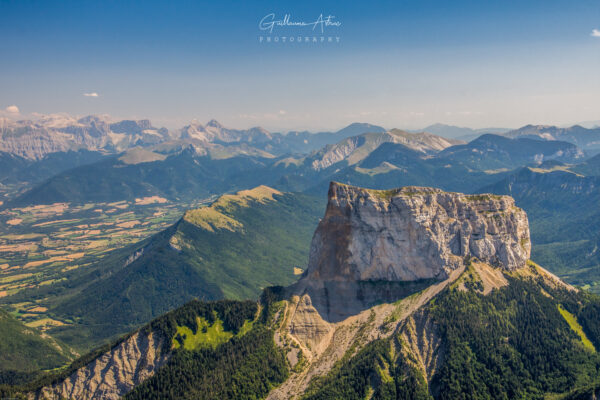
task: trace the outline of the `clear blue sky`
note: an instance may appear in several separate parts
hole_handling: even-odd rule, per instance
[[[18,106],[22,118],[36,113],[109,114],[117,118],[150,118],[158,125],[179,126],[193,119],[204,121],[214,118],[234,128],[260,125],[272,130],[338,128],[353,121],[365,121],[389,127],[413,128],[439,122],[475,127],[497,126],[514,127],[529,123],[565,124],[588,120],[600,120],[600,38],[591,33],[600,27],[600,1],[335,1],[88,1],[60,1],[0,0],[0,110],[7,116],[6,106]],[[325,28],[325,36],[340,37],[340,43],[260,43],[259,37],[269,35],[259,29],[259,21],[270,12],[278,19],[289,13],[292,21],[314,22],[320,14],[335,16],[342,26]],[[311,27],[276,27],[271,36],[312,35]],[[97,97],[83,95],[97,93]]]

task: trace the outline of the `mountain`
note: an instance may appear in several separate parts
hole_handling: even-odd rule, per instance
[[[353,123],[333,133],[333,135],[341,139],[349,137],[356,136],[366,133],[382,133],[386,131],[383,127],[367,123],[360,123],[356,122],[358,123]]]
[[[584,153],[576,146],[570,143],[561,141],[543,141],[526,138],[511,139],[496,135],[486,134],[466,144],[451,147],[441,152],[438,157],[442,159],[457,161],[471,168],[482,170],[491,170],[503,168],[511,169],[518,165],[523,165],[531,163],[538,163],[548,160],[555,160],[571,162],[584,159]]]
[[[572,143],[585,150],[596,151],[600,150],[600,128],[596,127],[590,129],[577,125],[566,128],[562,128],[554,126],[544,125],[528,125],[521,128],[505,133],[504,135],[512,138],[524,136],[533,136],[540,137],[547,140],[558,140]]]
[[[104,158],[98,162],[62,172],[5,203],[10,207],[65,202],[76,204],[128,200],[149,196],[159,196],[172,200],[188,200],[256,186],[262,184],[275,185],[279,182],[284,190],[302,190],[325,178],[337,168],[357,164],[383,143],[399,143],[423,155],[427,155],[452,145],[454,141],[424,133],[412,134],[397,130],[383,133],[370,133],[345,139],[334,145],[329,145],[319,151],[305,157],[286,157],[277,159],[269,153],[258,149],[251,143],[218,144],[198,140],[165,142],[158,145],[141,148],[133,148],[122,154]],[[296,173],[303,175],[296,185],[286,185],[281,177]]]
[[[575,124],[589,129],[599,128],[600,126],[600,120],[592,120],[590,121],[585,121]]]
[[[409,133],[395,129],[384,133],[369,133],[347,138],[306,155],[289,155],[277,157],[266,151],[255,147],[255,143],[215,143],[196,140],[175,140],[151,146],[133,148],[119,155],[103,158],[98,162],[69,170],[54,176],[6,202],[9,207],[65,202],[76,204],[119,201],[151,196],[159,196],[174,201],[187,201],[264,184],[286,191],[306,191],[313,194],[325,193],[330,180],[374,188],[391,188],[404,185],[422,185],[437,186],[447,190],[471,192],[502,179],[508,171],[518,167],[553,160],[570,163],[583,161],[583,152],[571,143],[520,138],[515,139],[486,134],[467,144],[427,133]]]
[[[223,301],[206,303],[195,300],[158,318],[144,327],[86,355],[58,373],[51,374],[17,390],[30,393],[30,398],[38,399],[55,398],[84,399],[118,399],[125,395],[135,398],[151,399],[180,398],[224,398],[239,399],[264,398],[268,392],[288,376],[285,358],[273,341],[272,330],[264,323],[256,301]],[[178,382],[170,382],[166,393],[138,386],[161,370],[167,372],[167,366],[178,379],[186,380],[186,375],[192,379],[194,388],[186,387]],[[16,395],[14,388],[6,388],[4,395]]]
[[[480,187],[486,182],[492,183],[498,180],[498,175],[470,170],[459,163],[453,164],[439,160],[433,155],[429,155],[413,150],[402,144],[388,142],[380,145],[359,163],[346,167],[342,165],[335,166],[320,175],[318,183],[309,188],[307,192],[323,194],[327,192],[329,181],[334,180],[354,185],[358,185],[369,188],[392,188],[402,185],[426,185],[439,186],[445,189],[469,191]]]
[[[85,150],[73,151],[51,153],[46,155],[40,159],[34,160],[18,156],[14,154],[0,152],[0,187],[9,188],[14,188],[13,191],[18,193],[55,175],[70,169],[96,162],[102,159],[105,155],[99,152],[93,152]]]
[[[337,322],[383,301],[391,302],[408,294],[406,282],[427,283],[446,280],[457,270],[464,269],[465,258],[474,257],[481,262],[511,271],[523,267],[528,259],[531,248],[527,216],[523,211],[517,208],[511,198],[491,195],[466,195],[444,192],[438,189],[411,186],[385,191],[368,190],[332,182],[329,189],[327,210],[313,237],[307,272],[291,291],[300,296],[308,295],[311,303],[325,320]]]
[[[195,139],[203,142],[220,143],[258,143],[271,141],[274,137],[269,132],[262,128],[256,127],[245,130],[230,129],[225,127],[215,120],[211,120],[205,126],[195,122],[182,128],[179,133],[179,139]]]
[[[471,192],[500,180],[512,169],[531,164],[535,165],[550,160],[565,162],[582,162],[584,153],[573,144],[559,141],[547,141],[524,138],[512,139],[496,135],[485,134],[466,144],[425,133],[414,134],[393,130],[383,134],[368,134],[346,139],[334,145],[330,145],[305,157],[291,157],[279,160],[273,165],[279,168],[282,179],[277,183],[298,190],[306,190],[311,193],[325,193],[330,180],[372,188],[391,188],[399,186],[420,185],[438,186],[445,190]]]
[[[351,137],[343,140],[335,144],[326,146],[317,152],[313,153],[304,159],[304,163],[310,165],[310,168],[317,171],[326,169],[333,166],[337,167],[339,163],[345,162],[345,165],[354,165],[365,159],[372,152],[385,143],[393,143],[400,144],[414,151],[423,155],[430,154],[437,152],[460,142],[450,140],[437,136],[426,133],[413,134],[396,129],[390,131],[381,133],[369,133]]]
[[[430,125],[420,130],[410,131],[415,133],[420,132],[428,132],[442,137],[468,141],[472,140],[481,135],[486,133],[495,134],[502,134],[511,130],[510,129],[502,128],[489,128],[475,129],[436,123],[437,124]]]
[[[330,144],[334,144],[347,138],[368,133],[383,133],[387,130],[380,126],[364,123],[353,123],[335,132],[321,132],[313,133],[306,131],[292,131],[285,134],[279,134],[277,138],[278,144],[273,145],[279,154],[294,153],[309,153]]]
[[[327,210],[312,240],[308,269],[295,285],[265,289],[258,304],[251,301],[191,302],[73,363],[70,367],[23,386],[3,388],[5,396],[28,392],[30,397],[161,399],[207,398],[232,399],[266,398],[271,399],[407,399],[571,398],[595,391],[598,375],[600,336],[600,299],[569,286],[528,259],[530,246],[526,214],[508,196],[448,193],[432,188],[414,187],[382,191],[368,190],[332,183]]]
[[[283,193],[264,186],[250,190],[222,196],[210,206],[190,210],[173,226],[146,240],[126,248],[117,250],[80,272],[73,271],[63,283],[33,292],[25,292],[18,295],[29,299],[53,297],[49,312],[61,321],[77,321],[51,330],[53,335],[78,348],[88,348],[106,339],[135,328],[157,316],[194,298],[207,300],[256,298],[262,289],[268,286],[292,283],[305,264],[312,233],[322,211],[323,203],[317,199],[298,194]]]
[[[600,197],[600,176],[585,176],[571,171],[564,166],[556,165],[548,169],[538,168],[522,168],[494,184],[482,188],[478,191],[509,195],[515,198],[518,205],[527,211],[531,219],[533,250],[533,259],[550,267],[556,273],[572,284],[584,285],[594,291],[599,291],[600,277],[598,270],[600,263],[598,248],[600,244],[600,212],[597,207]]]
[[[472,170],[458,162],[454,163],[438,157],[440,149],[451,148],[457,142],[426,133],[413,134],[398,130],[394,130],[381,134],[367,134],[349,138],[303,157],[292,157],[280,158],[269,169],[280,175],[280,179],[275,183],[276,187],[286,190],[303,191],[317,195],[326,194],[329,181],[334,180],[350,184],[373,188],[392,188],[401,185],[430,185],[452,190],[471,191],[498,180],[496,173]]]
[[[62,115],[51,115],[37,120],[5,121],[0,130],[0,151],[13,154],[30,159],[39,159],[51,153],[83,150],[109,152],[119,152],[135,146],[145,146],[159,143],[170,139],[168,131],[164,128],[154,128],[148,120],[111,122],[108,117],[89,116],[79,119]]]
[[[0,206],[55,175],[59,174],[65,171],[102,160],[106,155],[100,152],[93,152],[85,150],[61,152],[50,153],[39,159],[29,159],[17,155],[4,152],[0,152]]]
[[[287,133],[271,133],[260,127],[256,127],[245,130],[241,130],[226,128],[216,121],[211,119],[205,126],[195,122],[182,128],[176,135],[179,140],[190,140],[194,143],[214,143],[226,145],[245,143],[264,151],[277,155],[281,155],[293,153],[308,153],[327,145],[336,143],[346,138],[367,133],[381,133],[386,132],[384,128],[366,123],[353,123],[335,132],[320,132],[314,133],[306,131],[291,131]]]
[[[17,381],[28,374],[41,370],[47,370],[59,367],[73,360],[76,354],[71,352],[68,347],[54,339],[47,334],[26,326],[8,313],[0,309],[0,344],[0,385]]]
[[[329,146],[302,159],[287,159],[278,161],[275,165],[281,166],[285,161],[286,168],[280,172],[284,177],[281,182],[305,186],[310,193],[326,193],[328,181],[333,180],[369,188],[393,188],[398,186],[423,185],[437,186],[445,190],[472,192],[485,185],[491,184],[501,179],[507,171],[521,165],[525,165],[539,159],[554,157],[571,160],[582,154],[574,145],[567,143],[540,146],[527,142],[525,146],[517,140],[504,138],[496,135],[486,135],[468,144],[460,144],[434,135],[422,134],[390,135],[366,135],[347,139],[333,146]]]
[[[220,145],[211,146],[210,150],[187,145],[181,151],[168,155],[145,149],[133,149],[123,154],[104,158],[98,162],[59,173],[22,194],[6,202],[7,206],[22,206],[60,202],[68,202],[74,204],[128,200],[150,196],[160,196],[174,201],[191,200],[242,188],[248,188],[273,181],[264,168],[273,162],[271,156],[263,157],[261,153],[246,155],[244,149],[227,147],[223,152]]]
[[[582,162],[569,168],[571,171],[588,176],[600,176],[600,155],[597,155]]]
[[[236,129],[225,127],[214,119],[205,124],[194,121],[179,129],[170,132],[165,128],[155,128],[149,120],[132,120],[112,121],[110,117],[90,115],[79,119],[65,114],[54,114],[31,120],[14,121],[6,118],[0,119],[0,151],[29,159],[36,160],[53,153],[83,150],[113,154],[122,152],[134,147],[158,146],[164,144],[168,147],[179,147],[191,144],[199,148],[204,148],[211,144],[217,144],[225,146],[236,145],[249,145],[258,150],[280,155],[288,153],[306,153],[349,137],[371,132],[376,133],[386,132],[384,128],[366,123],[354,123],[335,132],[290,132],[286,134],[272,133],[260,127],[254,127],[247,129]]]

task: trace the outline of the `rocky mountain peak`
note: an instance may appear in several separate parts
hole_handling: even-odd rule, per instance
[[[112,122],[112,118],[107,114],[103,114],[99,115],[90,115],[80,118],[77,122],[83,125],[102,124],[106,124]]]
[[[470,260],[501,270],[515,270],[526,266],[531,250],[528,220],[525,212],[516,206],[512,197],[487,194],[472,195],[446,192],[439,189],[412,186],[389,190],[370,190],[332,182],[330,186],[326,211],[313,236],[307,270],[301,279],[289,288],[291,295],[309,295],[314,307],[324,319],[330,322],[340,321],[382,302],[390,303],[454,276],[464,270]]]
[[[217,120],[213,119],[212,119],[205,125],[208,127],[223,128],[223,124],[222,126]]]
[[[330,186],[327,210],[314,235],[309,262],[307,279],[343,281],[414,281],[424,279],[445,279],[451,271],[463,267],[465,258],[474,257],[481,261],[506,270],[513,270],[524,266],[530,254],[530,246],[528,220],[524,211],[517,207],[511,197],[486,194],[472,195],[445,192],[439,189],[420,187],[410,187],[381,191],[365,189],[332,182]]]

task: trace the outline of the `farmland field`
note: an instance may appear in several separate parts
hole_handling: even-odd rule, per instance
[[[76,206],[65,203],[6,209],[0,211],[0,299],[16,317],[30,326],[44,329],[65,323],[53,319],[46,314],[49,298],[35,298],[30,301],[22,301],[15,295],[24,290],[32,291],[64,281],[67,272],[78,270],[84,271],[87,267],[97,262],[114,250],[142,240],[164,229],[178,220],[186,209],[211,202],[211,198],[191,203],[173,203],[157,196],[133,200],[108,203],[94,203]]]

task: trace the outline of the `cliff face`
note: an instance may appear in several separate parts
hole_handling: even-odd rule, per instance
[[[72,373],[68,378],[56,384],[44,387],[37,392],[30,395],[30,399],[52,399],[57,398],[86,400],[117,399],[123,396],[139,384],[154,374],[155,370],[164,364],[170,358],[170,353],[161,353],[162,340],[153,333],[146,333],[138,331],[113,349]]]
[[[329,192],[329,200],[325,216],[320,223],[313,238],[308,269],[308,279],[347,281],[413,281],[423,279],[445,279],[450,271],[462,266],[465,256],[475,257],[482,261],[504,269],[511,270],[524,266],[530,252],[528,220],[524,211],[516,207],[512,198],[505,196],[447,193],[437,189],[417,187],[409,187],[388,191],[367,190],[332,182]]]
[[[530,254],[530,246],[528,222],[525,212],[516,206],[509,196],[451,194],[434,188],[408,187],[386,191],[367,190],[333,182],[330,187],[327,210],[314,235],[306,275],[291,289],[294,294],[309,293],[314,306],[328,321],[338,321],[380,302],[390,302],[420,290],[431,282],[447,279],[451,272],[464,267],[466,258],[474,257],[482,262],[504,270],[514,270],[524,266]]]

